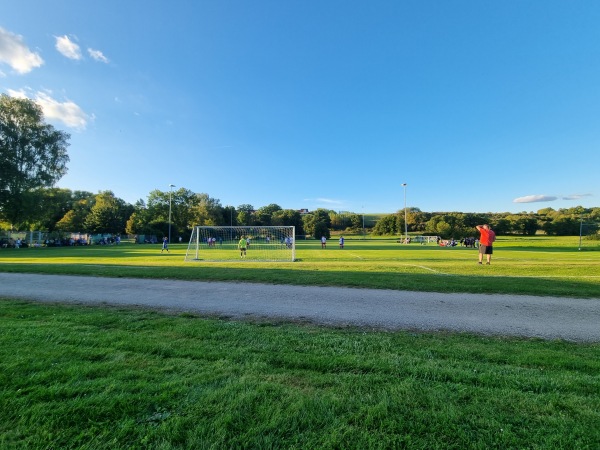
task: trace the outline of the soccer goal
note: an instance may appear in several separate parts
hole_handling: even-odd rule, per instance
[[[184,261],[229,261],[240,260],[263,261],[295,261],[295,226],[196,226],[193,230]],[[239,247],[242,239],[246,241],[246,251],[242,252]]]

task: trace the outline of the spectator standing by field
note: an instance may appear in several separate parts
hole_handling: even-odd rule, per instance
[[[486,256],[486,264],[490,266],[491,260],[491,256],[493,253],[493,243],[496,239],[496,236],[494,232],[487,223],[483,225],[477,225],[476,228],[480,233],[480,242],[478,256],[478,264],[482,264],[484,253]]]

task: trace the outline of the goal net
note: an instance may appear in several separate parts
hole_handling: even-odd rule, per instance
[[[184,261],[229,261],[240,260],[263,261],[295,261],[295,226],[196,226],[193,230]],[[246,242],[246,251],[242,252],[239,247],[240,242],[243,238]]]

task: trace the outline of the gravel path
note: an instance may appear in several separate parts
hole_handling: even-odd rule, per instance
[[[392,330],[446,330],[491,335],[532,337],[585,342],[600,342],[600,299],[576,299],[523,296],[458,294],[447,294],[350,288],[314,287],[217,282],[201,282],[49,275],[0,273],[0,297],[29,299],[47,302],[141,306],[163,310],[215,315],[237,318],[271,318],[295,321],[299,320],[325,325],[347,325]]]

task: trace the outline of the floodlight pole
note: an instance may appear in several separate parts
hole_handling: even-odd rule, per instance
[[[403,183],[402,185],[404,189],[404,219],[405,225],[405,243],[408,243],[407,222],[407,216],[406,197],[406,191],[407,183]]]
[[[172,202],[172,188],[176,186],[170,183],[169,188],[170,186],[169,197],[169,212],[168,231],[168,242],[170,245],[171,241],[171,222]]]
[[[362,207],[362,220],[363,236],[363,240],[366,239],[365,228],[365,219],[364,208],[364,204]]]
[[[580,229],[579,242],[579,246],[578,250],[581,251],[582,236],[583,224],[583,217],[581,217],[580,220]]]

